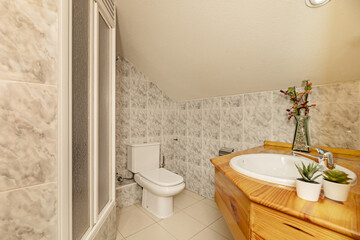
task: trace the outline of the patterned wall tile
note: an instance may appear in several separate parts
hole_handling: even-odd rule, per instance
[[[224,141],[233,141],[240,142],[242,141],[243,133],[243,108],[222,108],[221,111],[221,140]]]
[[[272,97],[272,93],[271,91],[269,92],[262,92],[245,94],[244,97],[244,107],[248,108],[249,107],[271,107]]]
[[[116,228],[116,207],[114,207],[100,229],[99,230],[94,239],[95,240],[116,240],[117,231]]]
[[[43,83],[55,85],[57,81],[57,58],[58,26],[57,1],[50,1],[12,1],[8,2],[4,1],[0,1],[0,14],[2,17],[0,28],[0,47],[1,51],[0,56],[0,79],[9,80]]]
[[[202,123],[203,131],[203,137],[205,138],[209,138],[217,140],[220,139],[220,109],[203,109],[203,125]]]
[[[144,80],[139,80],[139,76],[137,76],[132,78],[130,90],[131,96],[131,107],[133,108],[137,108],[146,109],[147,107],[147,94],[148,90],[149,82]]]
[[[148,112],[147,130],[149,138],[150,137],[160,137],[162,133],[162,111],[157,109],[149,109]]]
[[[148,119],[147,110],[145,109],[131,109],[131,137],[134,138],[146,138],[147,134],[147,123]]]
[[[193,101],[189,101],[188,100],[187,105],[188,110],[198,110],[202,109],[202,100],[191,100]]]
[[[192,164],[189,163],[188,165],[186,177],[186,188],[199,194],[202,194],[203,189],[202,182],[202,168],[199,166]]]
[[[194,137],[198,137],[198,138],[202,137],[202,111],[200,110],[189,110],[187,116],[187,122],[188,136]]]
[[[288,112],[284,109],[288,108],[284,106],[285,107],[272,108],[272,131],[271,135],[272,136],[267,139],[271,141],[284,142],[288,143],[292,142],[295,130],[296,123],[294,118],[293,118],[289,120],[288,117]]]
[[[244,108],[244,142],[261,143],[263,143],[263,141],[268,139],[271,135],[271,123],[272,115],[268,108],[264,108],[259,107],[255,108]]]
[[[243,107],[244,105],[244,95],[242,94],[239,95],[227,96],[221,98],[221,105],[223,108],[234,107]]]
[[[33,187],[24,188],[12,191],[4,192],[0,193],[0,219],[0,235],[2,239],[15,239],[38,240],[38,239],[51,240],[57,239],[57,183],[47,183],[49,184],[44,184]]]
[[[163,110],[163,120],[162,124],[163,132],[164,135],[176,135],[177,133],[177,129],[178,113],[177,109],[171,109],[169,110]]]
[[[116,142],[118,142],[125,139],[130,139],[131,129],[130,109],[128,108],[120,108],[119,110],[118,108],[116,119]]]
[[[215,170],[213,166],[208,167],[202,168],[202,192],[203,196],[204,196],[210,199],[214,199],[215,189]]]
[[[18,83],[0,83],[0,137],[0,168],[0,191],[49,182],[56,181],[57,175],[57,102],[53,100],[57,98],[57,89],[52,86]]]
[[[142,188],[136,183],[132,183],[117,188],[116,191],[116,204],[117,208],[123,208],[132,205],[136,203],[141,202],[142,196]]]
[[[130,92],[130,80],[132,80],[128,77],[123,76],[118,73],[120,72],[117,72],[116,79],[116,110],[117,110],[121,108],[130,108],[130,101],[131,97]]]
[[[219,109],[220,107],[220,98],[211,98],[207,99],[203,99],[202,102],[202,108],[205,109]]]
[[[200,138],[190,137],[188,138],[187,147],[187,159],[189,163],[199,166],[201,166],[202,158],[202,139]]]
[[[220,140],[216,140],[203,138],[202,141],[202,166],[208,168],[212,166],[212,164],[210,161],[210,159],[218,156],[219,155],[219,151],[221,147],[220,142]]]
[[[154,83],[150,82],[149,84],[148,99],[148,107],[151,109],[160,109],[162,108],[163,96],[162,92]]]

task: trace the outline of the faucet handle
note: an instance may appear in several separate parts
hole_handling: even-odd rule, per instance
[[[321,161],[325,161],[326,163],[327,168],[332,169],[335,167],[334,160],[333,161],[333,156],[332,152],[329,151],[321,148],[310,146],[307,147],[317,150],[319,155],[319,162]]]
[[[324,154],[328,152],[331,153],[329,151],[321,148],[311,146],[307,146],[307,147],[317,150],[317,151],[319,155],[319,157],[323,157]]]

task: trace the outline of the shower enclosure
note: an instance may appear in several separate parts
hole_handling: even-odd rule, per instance
[[[71,12],[70,61],[69,102],[69,188],[69,237],[61,237],[61,239],[73,240],[92,239],[98,231],[115,205],[115,110],[115,8],[112,0],[99,0],[95,1],[83,0],[69,1]]]

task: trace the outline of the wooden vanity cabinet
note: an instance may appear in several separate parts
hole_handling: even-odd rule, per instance
[[[314,224],[267,207],[251,201],[247,196],[220,171],[216,168],[215,173],[215,200],[233,236],[237,240],[253,239],[260,240],[273,240],[316,240],[346,240],[352,238]]]

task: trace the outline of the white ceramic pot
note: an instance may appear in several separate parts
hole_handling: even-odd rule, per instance
[[[350,184],[341,184],[325,180],[323,181],[324,193],[325,197],[337,201],[342,201],[340,202],[346,201],[350,190]]]
[[[311,183],[307,182],[297,179],[296,182],[296,188],[297,196],[305,200],[311,201],[315,201],[314,202],[318,201],[321,189],[321,184],[319,183]]]

